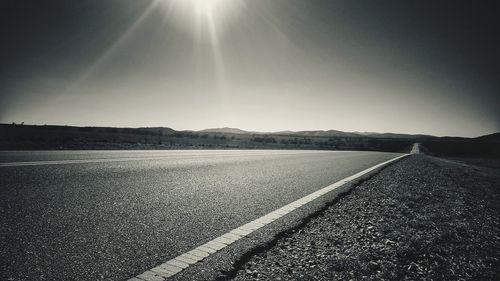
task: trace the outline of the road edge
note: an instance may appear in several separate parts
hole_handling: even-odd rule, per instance
[[[336,200],[352,191],[361,182],[367,180],[389,165],[394,163],[412,154],[404,154],[373,166],[303,197],[261,217],[228,232],[208,242],[129,279],[129,281],[161,281],[177,277],[176,275],[184,272],[232,244],[238,241],[248,237],[268,225],[288,215],[294,211],[313,202],[326,195],[331,195],[320,207],[311,213],[306,215],[301,218],[299,223],[280,231],[276,234],[272,235],[272,239],[264,242],[264,246],[258,245],[263,243],[255,240],[255,245],[242,253],[233,263],[232,269],[228,270],[219,270],[225,277],[218,277],[214,279],[227,279],[238,271],[238,265],[242,263],[251,256],[266,249],[276,240],[293,230],[299,228],[319,214],[326,208],[334,204]]]

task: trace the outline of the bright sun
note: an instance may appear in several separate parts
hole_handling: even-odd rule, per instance
[[[212,14],[215,12],[219,12],[229,5],[232,0],[179,0],[182,2],[187,5],[188,5],[192,6],[190,8],[194,10],[197,14],[206,16],[207,15]]]
[[[169,20],[182,27],[194,28],[198,34],[200,31],[210,29],[215,30],[220,33],[229,25],[234,18],[238,16],[243,6],[243,0],[159,0],[159,3],[166,9],[167,13],[165,17]]]

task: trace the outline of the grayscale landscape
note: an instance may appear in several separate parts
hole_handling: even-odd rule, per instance
[[[218,0],[8,0],[0,3],[0,244],[0,281],[107,280],[117,281],[266,280],[500,280],[500,24],[500,8],[495,1],[454,1]]]

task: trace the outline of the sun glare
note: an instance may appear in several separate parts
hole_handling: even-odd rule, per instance
[[[186,5],[192,6],[190,8],[194,10],[196,14],[203,16],[206,16],[214,13],[215,12],[223,10],[232,0],[182,0],[180,1]]]
[[[160,0],[161,5],[167,10],[166,19],[173,22],[180,27],[194,29],[194,33],[200,35],[198,34],[204,30],[210,32],[210,29],[215,29],[219,33],[226,29],[233,19],[238,16],[243,5],[243,0]]]

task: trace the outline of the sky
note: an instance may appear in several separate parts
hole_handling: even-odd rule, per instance
[[[260,0],[7,0],[0,2],[0,123],[50,124],[88,126],[148,127],[161,126],[184,131],[218,127],[232,127],[255,131],[310,130],[329,130],[407,133],[473,137],[500,131],[500,8],[493,1]]]

